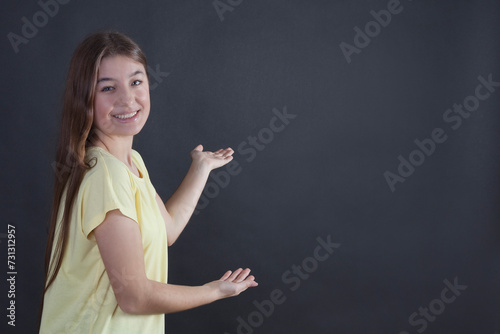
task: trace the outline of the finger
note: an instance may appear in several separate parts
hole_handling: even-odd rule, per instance
[[[203,145],[200,144],[198,145],[194,148],[194,150],[199,151],[203,151]]]
[[[255,277],[252,275],[251,275],[247,277],[244,282],[248,284],[250,287],[255,286],[259,285],[258,284],[255,280]]]
[[[227,155],[223,152],[218,152],[220,153],[214,153],[214,157],[221,159],[222,159]]]
[[[226,280],[232,273],[233,272],[229,270],[219,279],[222,280]]]
[[[248,289],[249,288],[258,286],[258,283],[254,280],[254,276],[249,276],[246,280],[238,284],[243,287],[242,288],[240,292],[238,293],[240,293]]]
[[[212,153],[214,155],[217,157],[224,157],[228,155],[232,155],[234,152],[232,149],[228,148],[224,149],[220,149]]]
[[[244,269],[240,268],[238,269],[231,274],[227,280],[233,282],[239,275],[243,270]]]
[[[258,282],[254,281],[250,281],[249,285],[247,286],[251,287],[255,287],[259,285]]]
[[[246,268],[245,270],[241,271],[237,278],[236,278],[234,282],[237,283],[239,283],[245,280],[249,274],[250,273],[250,269]]]

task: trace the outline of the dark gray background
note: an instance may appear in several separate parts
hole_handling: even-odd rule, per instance
[[[281,289],[287,298],[253,333],[415,333],[422,327],[409,325],[409,316],[439,297],[447,279],[468,287],[427,326],[424,333],[500,333],[499,308],[500,241],[499,216],[499,88],[455,131],[442,119],[445,111],[474,93],[480,75],[500,82],[499,1],[401,1],[402,11],[348,63],[339,46],[342,41],[353,45],[355,30],[373,19],[369,11],[386,9],[389,1],[285,1],[243,0],[220,19],[211,1],[68,1],[16,54],[7,37],[9,31],[21,36],[22,16],[30,21],[41,8],[37,1],[5,1],[0,3],[2,43],[1,122],[1,261],[1,333],[33,333],[43,278],[43,258],[54,174],[51,164],[54,158],[64,80],[72,51],[86,35],[100,28],[113,28],[131,36],[144,49],[151,67],[166,73],[151,92],[152,110],[146,126],[134,141],[134,148],[142,154],[157,192],[165,199],[177,188],[190,164],[189,151],[201,142],[209,150],[232,146],[242,170],[190,223],[169,254],[169,283],[197,285],[219,278],[225,270],[243,266],[251,267],[260,285],[237,297],[166,317],[167,333],[237,333],[237,317],[246,318],[257,309],[252,302],[266,300],[273,289]],[[448,138],[392,193],[383,175],[386,170],[397,173],[399,154],[406,158],[417,148],[413,140],[429,138],[433,129],[442,127]],[[318,237],[327,238],[342,245],[292,292],[281,275],[313,254]],[[298,115],[250,162],[236,147],[269,125],[273,109],[286,107],[289,114]],[[6,242],[7,224],[16,225],[17,255],[16,328],[7,327]]]

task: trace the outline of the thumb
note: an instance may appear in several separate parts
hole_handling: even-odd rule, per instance
[[[201,151],[199,152],[203,151],[203,145],[200,144],[193,149],[196,151]]]

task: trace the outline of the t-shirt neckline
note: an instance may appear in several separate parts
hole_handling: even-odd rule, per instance
[[[100,150],[104,152],[110,156],[117,160],[126,167],[127,171],[135,178],[139,180],[144,181],[145,177],[145,173],[139,168],[133,153],[132,156],[133,162],[141,176],[138,176],[133,173],[123,161],[122,161],[106,150],[99,146],[92,146],[88,149],[93,149],[95,148]]]

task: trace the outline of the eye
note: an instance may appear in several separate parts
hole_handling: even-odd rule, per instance
[[[110,86],[105,86],[107,87],[102,88],[101,92],[102,90],[102,92],[106,92],[114,90],[114,87]]]
[[[141,84],[143,82],[140,80],[136,80],[132,82],[132,85],[136,86]]]

